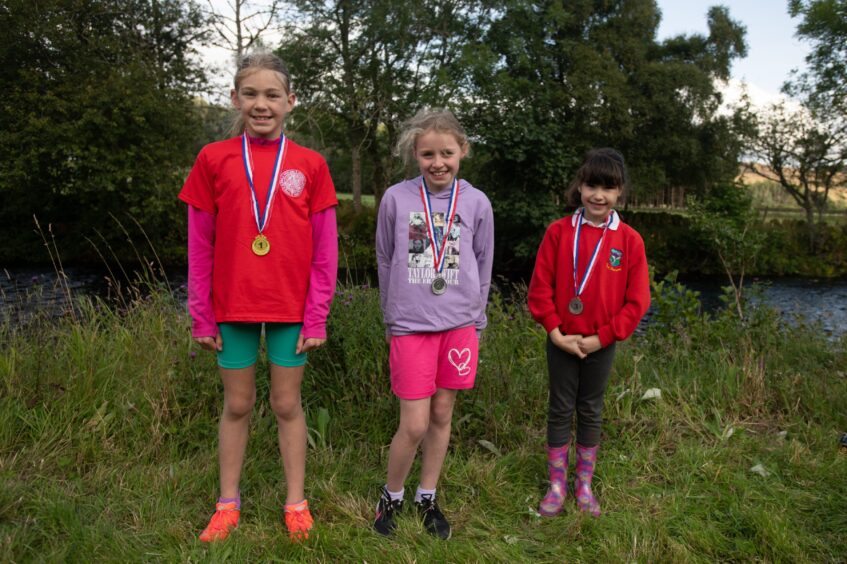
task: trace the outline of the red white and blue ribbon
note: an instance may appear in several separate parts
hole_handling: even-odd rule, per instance
[[[261,213],[258,203],[255,190],[253,178],[253,162],[249,139],[246,132],[242,136],[242,153],[245,170],[250,190],[254,216],[258,231],[260,235],[268,223],[270,218],[272,207],[272,202],[277,191],[278,181],[285,150],[286,139],[284,135],[281,135],[278,149],[267,195],[264,213]]]
[[[579,297],[585,288],[592,272],[600,249],[616,212],[613,210],[605,222],[602,235],[595,247],[581,282],[578,282],[578,259],[580,232],[582,227],[585,211],[583,207],[578,213],[577,221],[577,225],[574,232],[573,255],[573,265],[574,293],[576,297]]]
[[[422,178],[420,187],[421,197],[425,211],[425,217],[428,235],[433,251],[433,263],[436,273],[441,273],[444,265],[443,260],[446,250],[446,240],[451,230],[456,210],[459,193],[459,183],[458,178],[454,178],[451,189],[447,214],[445,218],[445,229],[443,233],[441,245],[439,249],[435,235],[434,222],[428,188],[424,179]]]

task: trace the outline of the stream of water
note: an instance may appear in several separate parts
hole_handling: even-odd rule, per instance
[[[98,295],[107,298],[114,297],[116,290],[102,271],[82,268],[69,268],[65,271],[67,284],[60,283],[56,272],[48,268],[28,267],[0,269],[0,321],[18,321],[39,313],[50,315],[60,315],[67,307],[69,296],[88,295]],[[750,281],[761,286],[761,298],[769,305],[777,310],[790,322],[799,316],[812,323],[819,323],[823,331],[836,338],[847,333],[847,279],[825,280],[819,279],[777,278],[773,279],[754,279]],[[723,306],[720,300],[721,288],[727,282],[722,278],[692,278],[681,281],[688,287],[699,292],[704,311],[714,311]],[[185,271],[169,273],[169,285],[180,300],[185,300]]]

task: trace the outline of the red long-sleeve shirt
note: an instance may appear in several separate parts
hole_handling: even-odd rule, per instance
[[[593,271],[580,297],[584,304],[583,312],[577,316],[568,311],[568,303],[574,297],[573,248],[577,214],[560,219],[550,225],[539,248],[528,294],[528,305],[533,318],[549,332],[558,327],[563,334],[598,335],[601,345],[605,347],[616,341],[625,340],[632,334],[649,307],[650,297],[648,268],[643,240],[637,231],[621,221],[614,211],[605,239],[599,250]],[[585,222],[580,231],[578,261],[578,276],[581,281],[593,251],[604,230]]]

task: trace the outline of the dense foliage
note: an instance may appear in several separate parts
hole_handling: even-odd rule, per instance
[[[580,1],[563,3],[554,1],[533,2],[524,0],[504,2],[479,45],[468,46],[468,91],[463,100],[463,113],[469,129],[481,140],[472,176],[492,197],[498,221],[498,261],[525,263],[532,258],[545,226],[562,212],[561,195],[586,149],[597,146],[613,146],[621,150],[628,160],[635,189],[642,194],[679,185],[702,193],[711,183],[734,177],[740,148],[729,119],[715,114],[721,99],[714,80],[728,77],[732,60],[746,54],[743,26],[732,20],[725,8],[712,8],[708,15],[709,35],[678,36],[659,42],[656,38],[660,15],[654,0]]]
[[[37,215],[42,227],[51,224],[66,256],[95,255],[84,236],[105,244],[95,233],[100,231],[108,244],[124,249],[124,236],[109,214],[131,225],[126,213],[142,221],[146,231],[161,249],[182,244],[184,212],[175,201],[176,192],[198,148],[200,121],[192,96],[204,83],[204,75],[192,58],[198,37],[205,27],[193,3],[176,0],[10,0],[0,5],[0,81],[4,86],[3,102],[0,106],[0,224],[0,261],[48,258],[43,254],[34,257],[38,242],[32,215]]]
[[[292,4],[296,15],[288,26],[278,53],[287,61],[294,76],[301,109],[293,116],[294,126],[331,155],[333,170],[341,173],[340,189],[354,194],[354,203],[358,211],[362,192],[379,195],[402,171],[392,153],[401,123],[422,107],[447,104],[456,98],[458,85],[444,71],[460,62],[463,46],[473,40],[484,14],[478,0],[427,0],[411,3],[400,0],[298,0]]]
[[[793,93],[803,93],[817,103],[824,105],[836,104],[844,117],[847,110],[847,45],[847,0],[789,0],[789,12],[792,16],[802,18],[797,30],[799,37],[812,42],[812,52],[807,56],[808,70],[802,73],[791,83],[786,86]]]

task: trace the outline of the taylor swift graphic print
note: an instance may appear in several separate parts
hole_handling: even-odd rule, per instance
[[[409,283],[418,284],[430,284],[435,276],[433,246],[428,234],[425,216],[425,212],[410,212],[409,227],[408,263],[409,273]],[[446,245],[442,275],[449,285],[458,285],[460,258],[461,219],[459,213],[455,215],[451,229],[446,233],[446,213],[436,211],[433,215],[433,229],[437,247],[440,249],[442,244]]]

